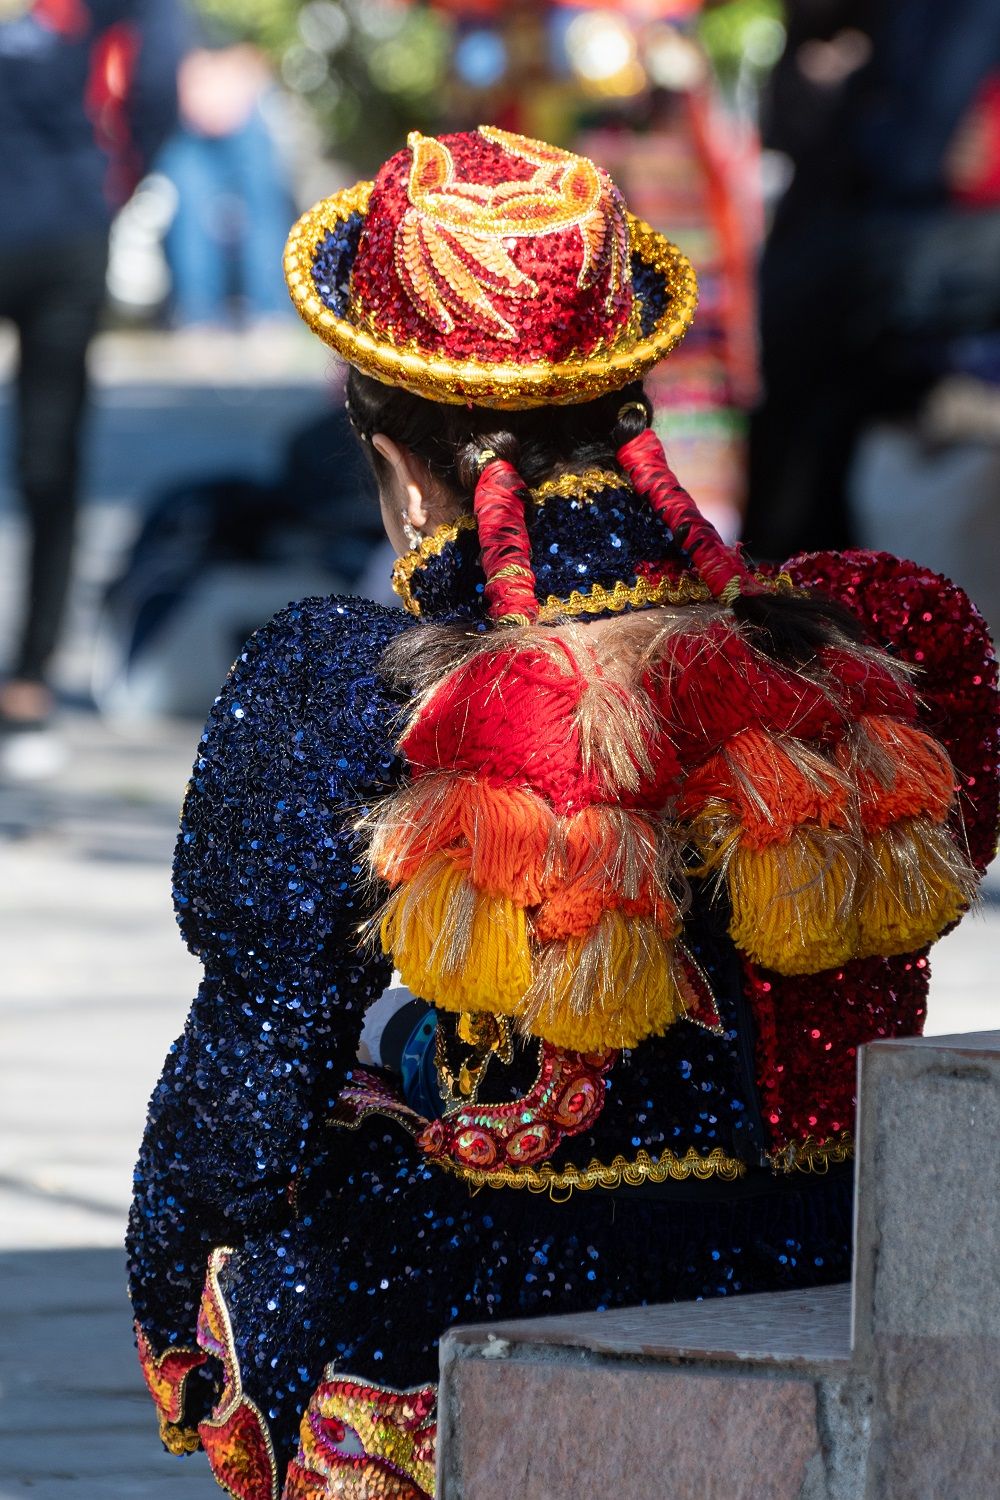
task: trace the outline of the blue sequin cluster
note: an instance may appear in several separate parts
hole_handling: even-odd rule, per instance
[[[350,294],[350,275],[364,223],[363,213],[355,211],[329,231],[318,244],[312,264],[312,277],[321,300],[340,318],[346,315]]]
[[[526,514],[538,598],[567,598],[575,589],[585,594],[597,583],[610,591],[618,581],[634,586],[641,566],[647,562],[682,561],[683,555],[673,544],[671,533],[645,500],[639,498],[623,478],[621,483],[585,497],[550,496],[543,504],[529,507]],[[411,591],[424,616],[446,613],[458,617],[481,616],[484,581],[475,531],[463,531],[436,556],[429,557],[411,576]]]

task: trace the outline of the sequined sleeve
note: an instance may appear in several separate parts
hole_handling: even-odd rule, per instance
[[[404,616],[361,601],[313,600],[287,609],[251,640],[235,664],[203,734],[182,814],[174,871],[175,904],[183,936],[206,972],[182,1035],[171,1050],[153,1097],[137,1173],[130,1239],[133,1302],[140,1321],[153,1320],[157,1345],[189,1336],[208,1247],[223,1234],[230,1242],[248,1227],[281,1222],[289,1213],[289,1188],[301,1163],[312,1124],[335,1093],[354,1056],[364,1008],[388,981],[390,965],[374,950],[360,951],[358,931],[376,898],[361,879],[353,824],[368,798],[395,782],[398,772],[391,727],[398,710],[374,666],[389,639],[408,624]]]

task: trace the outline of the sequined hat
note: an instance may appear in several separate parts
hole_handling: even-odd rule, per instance
[[[289,234],[284,271],[295,306],[306,322],[349,363],[378,380],[438,401],[510,409],[587,401],[632,382],[666,355],[684,335],[694,315],[697,293],[693,268],[673,243],[627,211],[609,175],[585,157],[492,127],[434,138],[411,132],[407,147],[386,161],[373,182],[363,182],[323,200],[301,217]]]

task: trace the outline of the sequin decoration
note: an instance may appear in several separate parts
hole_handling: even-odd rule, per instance
[[[288,1471],[282,1500],[391,1500],[431,1500],[435,1493],[436,1387],[426,1386],[403,1392],[343,1377],[331,1367],[310,1399],[302,1420],[299,1450]]]
[[[195,1451],[199,1444],[197,1431],[184,1425],[184,1393],[189,1374],[207,1361],[205,1353],[194,1347],[169,1347],[160,1355],[155,1354],[143,1329],[136,1322],[135,1335],[142,1374],[157,1409],[161,1439],[169,1452],[180,1453]]]
[[[614,1053],[591,1055],[564,1051],[544,1042],[541,1048],[538,1080],[526,1096],[501,1104],[474,1103],[453,1108],[444,1118],[430,1122],[417,1137],[418,1146],[433,1160],[462,1170],[468,1167],[485,1174],[535,1165],[553,1154],[565,1138],[584,1132],[596,1119],[604,1105],[604,1077],[614,1062]]]
[[[378,379],[439,401],[512,409],[587,400],[630,383],[666,355],[684,335],[694,315],[697,297],[694,273],[687,259],[660,234],[628,213],[609,178],[586,159],[492,128],[435,138],[415,136],[410,147],[389,159],[373,183],[363,182],[316,205],[293,228],[285,252],[285,272],[294,305],[313,330],[356,367]],[[641,277],[648,301],[632,295],[635,276]],[[350,293],[345,307],[343,290],[348,266]]]
[[[953,829],[978,869],[984,869],[996,846],[1000,753],[996,662],[983,620],[963,591],[926,569],[883,553],[822,553],[795,559],[786,567],[797,586],[816,586],[851,610],[876,639],[917,670],[919,722],[945,746],[959,776],[961,798]],[[747,967],[747,992],[753,1012],[764,1120],[777,1165],[832,1148],[837,1161],[838,1144],[854,1126],[857,1048],[870,1040],[921,1034],[931,967],[926,952],[896,957],[858,960],[819,974],[789,977]]]
[[[210,1417],[199,1424],[198,1433],[216,1479],[237,1500],[277,1500],[279,1480],[275,1455],[269,1431],[258,1406],[244,1394],[231,1323],[219,1282],[219,1276],[233,1252],[224,1246],[212,1251],[198,1321],[198,1341],[201,1348],[219,1360],[225,1372],[222,1394]]]

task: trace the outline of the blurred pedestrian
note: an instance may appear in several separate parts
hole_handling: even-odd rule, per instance
[[[87,390],[86,356],[103,301],[109,222],[174,124],[182,23],[174,0],[0,0],[0,316],[13,322],[18,338],[16,474],[29,526],[29,555],[21,621],[8,676],[0,691],[4,760],[27,772],[50,758],[51,740],[46,734],[54,706],[49,674],[71,579],[79,477],[79,447]]]
[[[982,130],[992,119],[992,91],[1000,74],[1000,9],[994,0],[960,0],[943,7],[935,0],[800,0],[790,8],[789,44],[775,77],[766,143],[786,152],[795,167],[791,186],[778,208],[761,272],[761,325],[765,399],[753,422],[747,543],[756,554],[778,558],[800,549],[850,545],[858,539],[847,495],[859,436],[875,419],[914,412],[940,374],[940,344],[1000,329],[1000,213],[989,189],[991,166],[983,167]]]
[[[183,60],[179,76],[181,126],[165,148],[158,166],[178,190],[178,206],[165,243],[173,283],[173,311],[177,325],[224,324],[231,320],[232,293],[238,296],[246,321],[256,323],[292,315],[280,267],[291,200],[285,169],[270,126],[267,103],[276,96],[270,69],[261,51],[248,44],[236,43],[215,48],[198,47]]]

